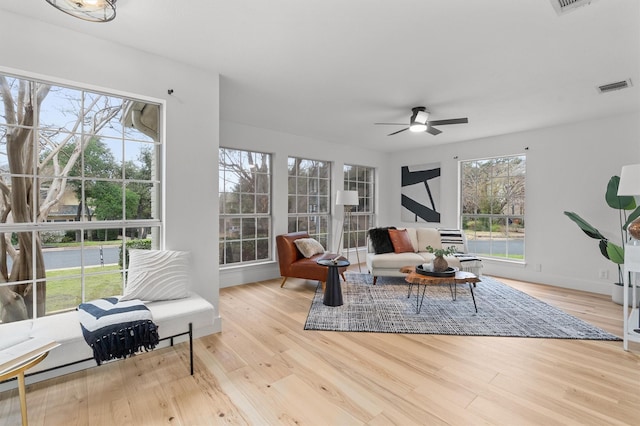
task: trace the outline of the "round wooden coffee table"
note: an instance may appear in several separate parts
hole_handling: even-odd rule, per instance
[[[412,296],[411,295],[413,285],[424,285],[421,298],[419,288],[417,288],[416,299],[416,313],[420,312],[423,303],[427,285],[431,285],[448,284],[452,295],[452,299],[456,300],[457,296],[456,285],[468,283],[476,313],[478,312],[472,285],[481,281],[475,274],[463,271],[456,271],[454,276],[448,277],[442,277],[430,276],[417,273],[414,266],[405,266],[399,271],[407,274],[405,281],[409,284],[408,297]]]

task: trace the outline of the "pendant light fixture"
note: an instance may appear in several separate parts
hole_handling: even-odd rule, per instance
[[[45,0],[50,4],[56,8],[72,16],[91,22],[107,22],[113,20],[116,15],[116,0]]]

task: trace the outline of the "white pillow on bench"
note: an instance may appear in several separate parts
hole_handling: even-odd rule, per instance
[[[123,296],[120,300],[126,300],[139,299],[145,301],[152,301],[169,300],[185,298],[189,296],[190,278],[190,253],[183,251],[155,250],[147,250],[131,249],[129,253],[129,265],[126,285]]]

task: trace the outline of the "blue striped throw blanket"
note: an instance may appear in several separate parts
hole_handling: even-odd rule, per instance
[[[98,365],[105,361],[121,358],[126,358],[142,349],[153,350],[159,341],[157,326],[153,323],[151,311],[139,299],[119,302],[117,297],[109,297],[80,304],[78,308],[80,322],[85,340],[93,350],[94,357]]]

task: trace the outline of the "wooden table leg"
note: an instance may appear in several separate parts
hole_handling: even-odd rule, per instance
[[[26,399],[26,394],[25,379],[24,372],[20,372],[17,377],[18,382],[20,403],[21,408],[22,426],[28,426],[27,412]]]

